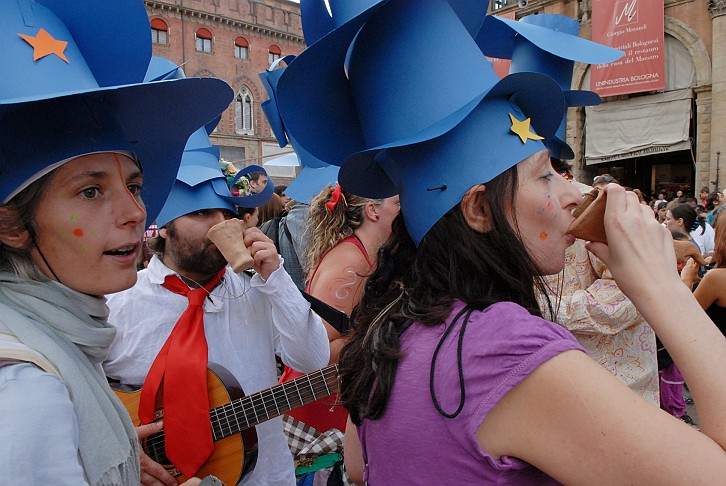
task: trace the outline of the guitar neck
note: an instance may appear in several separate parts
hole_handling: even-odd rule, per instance
[[[238,433],[244,430],[325,397],[338,392],[338,368],[336,363],[327,367],[292,380],[230,402],[224,405],[211,410],[210,415],[214,439],[215,441]]]

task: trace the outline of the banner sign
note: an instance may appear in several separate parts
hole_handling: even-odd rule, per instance
[[[592,2],[592,40],[624,51],[625,55],[613,63],[591,66],[591,74],[590,89],[598,93],[601,97],[665,89],[664,4],[663,0],[597,0]]]

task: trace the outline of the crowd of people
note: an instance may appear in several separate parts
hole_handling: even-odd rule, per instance
[[[486,9],[447,0],[334,1],[330,14],[316,0],[302,1],[307,50],[261,75],[270,99],[264,109],[280,145],[292,144],[304,169],[289,186],[276,186],[262,166],[237,167],[223,160],[209,138],[233,96],[228,84],[213,78],[189,78],[171,60],[151,56],[148,19],[143,1],[76,1],[72,10],[60,2],[22,1],[0,3],[8,70],[0,100],[0,334],[0,473],[11,484],[170,485],[528,484],[719,484],[726,471],[726,377],[726,224],[719,216],[726,202],[723,194],[705,187],[696,195],[661,192],[650,201],[641,190],[625,188],[611,174],[599,174],[589,186],[572,178],[567,161],[575,155],[564,141],[567,107],[599,104],[596,93],[570,89],[574,62],[600,64],[615,61],[623,53],[580,38],[578,21],[554,14],[531,15],[517,21],[485,15]],[[608,243],[580,240],[570,234],[574,210],[593,186],[607,195],[603,224]],[[100,50],[92,41],[99,23],[125,36]],[[484,56],[512,59],[510,74],[500,79]],[[686,413],[685,386],[698,410],[698,425]],[[416,51],[435,29],[442,41]],[[673,251],[679,240],[690,249]]]

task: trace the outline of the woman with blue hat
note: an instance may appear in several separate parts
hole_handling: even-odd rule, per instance
[[[351,414],[345,444],[347,473],[360,484],[587,484],[720,483],[726,470],[726,433],[721,425],[726,418],[726,341],[678,279],[670,237],[632,193],[609,184],[604,224],[610,245],[591,243],[587,247],[607,264],[621,288],[659,335],[679,363],[698,405],[703,433],[699,433],[638,397],[588,356],[569,331],[542,318],[533,282],[542,290],[541,276],[561,271],[566,248],[576,240],[568,232],[581,194],[552,168],[545,142],[556,136],[567,103],[561,87],[549,76],[530,72],[514,73],[495,83],[480,75],[475,85],[454,65],[449,72],[439,69],[439,57],[417,65],[415,47],[423,45],[426,56],[450,46],[462,70],[472,66],[488,69],[476,44],[457,21],[444,0],[389,1],[366,18],[340,50],[345,52],[345,76],[357,89],[360,75],[378,79],[387,96],[355,98],[361,91],[350,89],[358,114],[355,141],[340,172],[340,184],[365,198],[401,194],[401,214],[393,223],[393,236],[380,251],[378,264],[355,315],[351,340],[341,353],[341,400]],[[463,83],[473,90],[468,102],[436,104]],[[418,123],[438,110],[439,118],[413,133],[405,122]],[[297,139],[307,149],[326,118],[311,124],[310,136]],[[423,87],[430,70],[438,75],[434,97]],[[315,56],[312,49],[289,67],[297,77],[306,67],[298,61]],[[404,106],[390,101],[398,89],[411,101]],[[663,297],[679,305],[662,307]],[[319,90],[324,93],[326,80],[321,76]],[[408,37],[418,27],[422,37]],[[680,325],[689,321],[687,336]],[[362,117],[365,111],[381,117]]]
[[[224,82],[214,79],[191,79],[143,83],[151,55],[148,19],[143,2],[20,0],[0,3],[0,35],[5,69],[0,84],[0,426],[3,436],[0,459],[3,481],[14,484],[138,485],[145,478],[141,475],[137,433],[126,411],[109,387],[100,367],[117,331],[107,322],[108,310],[104,295],[131,287],[136,280],[136,265],[145,224],[156,217],[173,183],[186,140],[192,132],[219,114],[231,100],[232,92]],[[158,431],[158,425],[139,429],[140,436]]]

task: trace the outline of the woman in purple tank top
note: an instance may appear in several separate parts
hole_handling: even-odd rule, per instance
[[[565,249],[576,240],[569,232],[573,209],[581,199],[578,191],[552,168],[549,150],[561,142],[554,134],[565,112],[562,88],[545,76],[524,71],[506,76],[478,99],[420,134],[386,146],[370,163],[359,154],[345,161],[340,173],[340,182],[362,196],[378,190],[384,176],[401,196],[401,215],[394,221],[392,238],[381,248],[379,260],[354,319],[351,339],[341,353],[341,399],[350,414],[345,443],[347,470],[353,480],[375,486],[407,484],[721,484],[726,470],[726,374],[726,341],[678,277],[670,233],[652,217],[652,211],[619,185],[608,184],[604,225],[609,244],[588,243],[588,249],[605,262],[617,282],[671,352],[693,394],[702,426],[701,433],[646,402],[585,354],[571,333],[542,318],[534,289],[543,287],[539,276],[556,273],[563,269]],[[385,28],[373,18],[357,37],[354,47],[364,45],[366,29]]]
[[[278,99],[286,132],[315,157],[340,166],[339,183],[350,192],[369,199],[400,195],[401,208],[353,317],[351,336],[340,355],[340,398],[350,414],[346,432],[345,463],[352,480],[372,485],[567,484],[724,484],[726,464],[726,341],[678,277],[672,238],[634,194],[613,183],[606,186],[607,204],[602,222],[609,243],[588,243],[586,247],[605,263],[622,290],[666,345],[689,385],[701,420],[700,433],[644,400],[586,354],[568,330],[542,318],[535,289],[544,290],[540,276],[559,272],[565,264],[565,249],[576,240],[568,231],[581,194],[552,168],[550,156],[573,160],[575,153],[565,142],[567,107],[599,104],[596,93],[571,89],[574,60],[584,65],[612,63],[624,53],[581,38],[577,20],[542,12],[516,21],[485,14],[487,2],[432,0],[330,0],[333,22],[307,23],[306,37],[315,41],[281,73]],[[510,74],[500,79],[485,56],[512,59]]]

